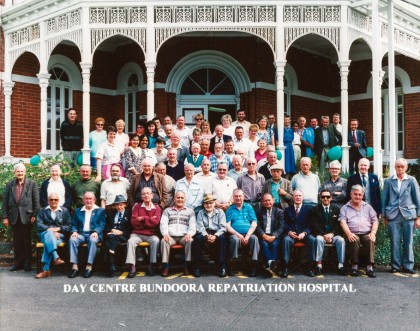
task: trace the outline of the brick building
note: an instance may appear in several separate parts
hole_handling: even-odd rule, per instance
[[[147,117],[185,114],[188,123],[199,111],[215,125],[224,111],[234,116],[236,108],[245,110],[251,123],[260,114],[276,113],[281,136],[284,115],[312,117],[340,113],[342,118],[343,136],[347,136],[349,118],[359,118],[361,129],[366,131],[369,146],[374,147],[374,169],[381,175],[380,165],[393,162],[398,155],[413,160],[420,157],[420,148],[415,137],[420,120],[420,9],[404,1],[365,1],[359,6],[357,1],[184,1],[124,1],[124,6],[117,6],[116,1],[60,0],[7,0],[2,2],[1,55],[0,67],[2,90],[0,105],[0,155],[6,160],[28,158],[36,154],[57,153],[60,149],[58,130],[68,108],[73,106],[78,112],[78,119],[83,120],[85,136],[84,161],[89,161],[88,134],[92,129],[94,117],[103,116],[108,124],[120,118],[125,119],[127,132],[133,131],[139,116]],[[347,169],[349,147],[343,139],[343,166]],[[393,30],[391,39],[387,33]]]

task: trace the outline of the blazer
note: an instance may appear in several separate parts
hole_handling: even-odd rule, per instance
[[[93,210],[90,221],[90,233],[96,232],[101,240],[103,239],[103,233],[105,228],[106,222],[106,216],[105,209],[99,207]],[[82,235],[83,231],[85,215],[85,211],[80,210],[84,207],[76,208],[72,221],[72,225],[70,231],[70,233],[76,232]]]
[[[310,217],[311,221],[311,227],[312,235],[316,236],[319,235],[324,235],[328,233],[333,233],[335,237],[337,235],[342,235],[342,231],[339,220],[339,216],[340,212],[339,208],[334,205],[330,204],[329,211],[328,222],[330,226],[331,231],[326,231],[326,221],[327,221],[325,213],[325,208],[322,204],[318,204],[318,205],[312,208]]]
[[[362,157],[366,157],[367,153],[367,149],[366,136],[364,131],[362,130],[356,130],[356,137],[357,141],[359,144],[358,150],[360,154]],[[353,136],[352,131],[351,129],[348,133],[348,144],[351,148],[355,148],[353,140]]]
[[[14,225],[20,216],[22,224],[31,224],[31,218],[36,217],[39,210],[40,209],[39,202],[38,186],[35,181],[25,178],[24,185],[21,197],[19,201],[16,201],[15,197],[16,193],[16,178],[6,184],[3,199],[2,218],[8,218],[9,224]]]
[[[63,178],[62,177],[62,181],[65,189],[65,200],[63,205],[66,209],[70,210],[72,205],[72,193],[71,186],[69,182]],[[40,190],[40,204],[43,208],[48,206],[48,196],[47,189],[48,191],[49,181],[51,179],[47,179],[42,182]]]
[[[210,145],[209,149],[212,153],[216,152],[214,150],[214,148],[216,142],[216,138],[217,138],[215,135],[214,137],[210,139]],[[228,135],[223,134],[222,140],[224,141],[222,142],[225,142],[233,139],[232,138],[232,137]]]
[[[379,216],[382,211],[382,204],[381,199],[380,184],[377,175],[372,173],[368,173],[369,191],[370,195],[371,205],[374,209]],[[352,186],[357,185],[363,185],[359,174],[354,174],[348,178],[346,192],[347,202],[351,200],[350,194]],[[364,196],[363,200],[366,201],[365,196]]]
[[[289,208],[289,204],[293,204],[292,199],[293,201],[293,190],[290,181],[286,179],[282,178],[281,181],[280,188],[286,191],[286,196],[280,196],[280,203],[283,210],[285,210],[288,206]],[[270,179],[266,181],[265,182],[262,189],[262,196],[267,193],[271,193],[271,185],[273,181],[274,180]]]
[[[297,236],[301,233],[306,232],[307,234],[311,234],[311,227],[310,221],[311,207],[306,205],[302,205],[297,216],[293,203],[290,207],[286,208],[284,212],[285,216],[285,232],[286,234],[290,231],[296,232]]]
[[[271,234],[275,236],[279,240],[284,234],[285,224],[284,215],[284,211],[276,207],[272,207],[271,220]],[[267,209],[264,207],[261,208],[256,211],[257,219],[257,227],[255,233],[258,237],[262,237],[263,233],[264,235],[267,224]]]
[[[337,130],[335,126],[331,124],[330,123],[327,129],[329,134],[329,140],[327,146],[329,148],[333,147],[337,145],[341,145],[342,139],[341,133]],[[322,126],[317,127],[314,132],[315,138],[314,145],[315,149],[315,153],[320,160],[324,146],[322,130]]]
[[[153,173],[155,187],[160,198],[160,205],[162,209],[166,207],[167,203],[167,194],[164,176],[160,174],[156,173]],[[141,178],[141,174],[137,174],[134,178],[130,187],[130,201],[131,205],[133,205],[138,202],[140,201],[136,196],[137,190],[140,183]]]
[[[115,219],[117,212],[118,211],[114,209],[106,213],[106,219],[105,234],[109,232],[113,229],[117,229],[122,231],[123,232],[123,236],[127,238],[128,239],[131,233],[131,209],[126,208],[124,211],[122,220],[121,224],[115,225]]]
[[[264,176],[266,181],[267,180],[268,180],[272,178],[271,172],[268,168],[269,164],[268,162],[266,163],[259,168],[258,172]]]
[[[414,177],[407,175],[407,179],[402,180],[400,191],[398,193],[398,180],[395,176],[385,179],[383,195],[383,206],[382,213],[387,219],[391,220],[396,218],[400,211],[404,219],[415,219],[416,217],[420,217],[420,199],[419,186],[416,179]]]
[[[53,220],[51,216],[51,208],[42,208],[37,215],[36,226],[38,234],[48,230],[49,228],[60,227],[60,231],[59,232],[65,235],[68,235],[71,225],[71,217],[69,211],[64,207],[59,207],[62,209],[56,211],[56,218]]]

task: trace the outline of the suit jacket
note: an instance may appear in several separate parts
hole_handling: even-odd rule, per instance
[[[285,226],[284,215],[284,211],[276,207],[272,207],[271,220],[271,234],[273,235],[278,239],[282,237],[284,233]],[[267,224],[267,208],[263,207],[258,209],[256,214],[257,216],[257,223],[258,221],[257,227],[255,233],[258,237],[262,237],[263,233],[264,235]]]
[[[217,138],[215,135],[214,137],[210,139],[210,145],[209,149],[212,153],[216,152],[214,150],[214,148],[216,142],[216,138]],[[232,137],[228,135],[224,135],[224,133],[222,138],[223,142],[225,142],[233,139],[232,138]]]
[[[272,178],[271,172],[268,168],[269,164],[268,162],[266,163],[259,168],[258,172],[264,176],[266,181],[267,180],[268,180]]]
[[[380,189],[380,184],[377,175],[372,173],[368,173],[369,191],[370,195],[371,205],[374,209],[379,216],[382,210],[381,194]],[[359,174],[355,174],[348,178],[347,185],[346,194],[347,198],[347,202],[351,200],[350,194],[352,186],[357,185],[363,185]],[[363,200],[366,201],[365,196],[364,196]]]
[[[404,219],[415,219],[416,217],[420,217],[420,199],[419,186],[416,179],[414,177],[407,175],[407,179],[402,180],[400,191],[398,193],[398,179],[393,176],[385,180],[383,195],[383,206],[382,213],[387,219],[391,220],[396,218],[400,211]]]
[[[117,229],[122,231],[123,232],[123,236],[127,238],[128,239],[131,233],[131,209],[126,208],[124,211],[122,221],[121,223],[116,225],[115,223],[115,219],[117,212],[118,211],[114,209],[109,212],[106,213],[106,219],[105,234],[109,232],[113,229]]]
[[[356,138],[358,143],[360,144],[358,148],[357,148],[359,152],[362,157],[366,157],[367,153],[367,146],[365,132],[361,130],[356,130]],[[354,144],[352,131],[350,130],[348,133],[348,144],[351,148],[355,148]]]
[[[153,173],[155,187],[160,198],[160,206],[163,210],[166,207],[167,203],[167,194],[164,176],[160,174],[156,173]],[[137,174],[134,178],[130,187],[130,201],[131,205],[134,205],[135,203],[140,201],[140,199],[136,198],[137,189],[140,184],[141,176],[141,174]]]
[[[72,192],[70,183],[66,180],[62,178],[62,180],[65,190],[65,200],[63,205],[66,209],[70,210],[72,205]],[[50,178],[45,180],[44,180],[41,185],[40,192],[40,204],[43,208],[48,206],[48,194],[47,192]]]
[[[290,181],[286,179],[282,178],[280,185],[280,188],[286,191],[287,192],[286,196],[280,196],[280,203],[283,210],[285,210],[288,206],[289,208],[289,204],[293,204],[292,200],[293,198],[293,190]],[[262,196],[267,193],[271,193],[271,185],[273,181],[274,180],[270,179],[266,181],[265,182],[262,189]]]
[[[6,184],[6,186],[3,198],[2,218],[8,218],[10,224],[15,225],[19,217],[20,217],[22,224],[31,224],[31,218],[36,217],[39,210],[40,209],[39,202],[38,186],[35,181],[25,178],[24,185],[21,197],[19,201],[16,201],[15,197],[16,195],[16,178]]]
[[[311,231],[314,236],[320,235],[324,235],[328,233],[333,233],[335,237],[335,235],[341,235],[342,232],[339,220],[338,221],[340,212],[339,208],[333,205],[329,205],[329,211],[328,222],[330,226],[330,231],[326,231],[327,218],[326,220],[325,208],[322,204],[318,204],[318,205],[312,208],[310,217],[311,221]]]
[[[311,226],[310,221],[311,207],[306,205],[302,205],[298,215],[296,215],[296,211],[293,203],[290,207],[286,208],[284,212],[285,216],[285,232],[286,234],[290,231],[296,232],[297,236],[301,233],[306,232],[307,234],[311,234]]]
[[[329,125],[327,129],[329,134],[329,138],[327,146],[329,148],[333,147],[337,145],[341,145],[342,139],[342,137],[340,133],[336,128],[334,125],[330,124]],[[315,142],[314,140],[315,153],[320,160],[324,146],[322,130],[322,126],[319,126],[319,127],[315,129]]]
[[[61,227],[59,232],[67,236],[69,232],[71,225],[71,217],[69,211],[65,207],[61,207],[61,210],[56,210],[56,218],[53,220],[51,216],[51,209],[47,208],[42,208],[37,215],[36,226],[38,234],[48,230],[50,228]]]
[[[106,216],[105,209],[99,207],[93,210],[90,221],[90,233],[96,232],[101,240],[103,239],[103,233],[105,228],[106,222]],[[80,210],[84,207],[76,208],[72,221],[72,225],[70,231],[70,233],[76,232],[80,234],[84,232],[83,230],[85,217],[85,211]]]

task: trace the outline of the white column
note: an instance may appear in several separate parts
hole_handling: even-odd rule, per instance
[[[38,73],[37,76],[39,80],[40,92],[40,118],[41,140],[41,150],[40,155],[47,155],[47,120],[48,122],[47,115],[47,89],[49,85],[49,79],[51,75],[47,73]]]
[[[380,24],[379,17],[378,0],[372,0],[372,82],[373,80],[372,89],[373,103],[372,107],[373,111],[373,137],[374,159],[374,171],[382,181],[382,160],[381,137],[382,128],[381,107],[381,90],[382,78],[380,77],[383,72],[381,69],[381,47]]]
[[[86,63],[81,62],[80,64],[82,69],[83,89],[83,129],[84,143],[82,151],[83,155],[83,164],[90,164],[90,150],[89,143],[90,121],[90,71],[93,63]]]
[[[392,0],[388,0],[388,85],[389,103],[388,107],[389,117],[389,126],[390,140],[389,145],[390,149],[389,158],[390,174],[391,176],[395,174],[395,165],[397,149],[397,127],[398,125],[396,115],[395,87],[395,59],[394,36],[394,23],[393,12],[394,12]],[[388,127],[384,129],[387,131]]]
[[[284,169],[285,163],[285,148],[283,140],[284,134],[284,76],[286,61],[275,61],[276,75],[276,86],[277,102],[276,101],[277,114],[276,115],[277,119],[278,139],[277,148],[281,151],[282,155],[281,163]]]
[[[340,69],[341,85],[341,109],[342,131],[342,172],[344,173],[348,172],[349,168],[349,150],[350,148],[348,144],[348,120],[349,122],[348,115],[348,79],[350,62],[348,59],[343,61],[339,61],[338,65]]]
[[[11,162],[13,158],[11,155],[11,96],[13,92],[13,88],[15,84],[14,82],[5,82],[4,80],[3,84],[3,91],[5,98],[4,102],[5,104],[4,130],[5,148],[5,154],[3,157],[3,162]]]
[[[146,50],[145,61],[147,80],[147,120],[151,120],[154,116],[155,112],[154,101],[154,90],[155,84],[154,80],[156,63],[155,42],[154,19],[154,5],[147,5],[147,18],[146,41]]]

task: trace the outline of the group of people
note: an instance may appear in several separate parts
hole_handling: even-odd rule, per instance
[[[63,178],[59,164],[51,165],[51,177],[43,182],[39,192],[36,183],[25,176],[25,166],[20,163],[15,165],[15,179],[7,184],[3,204],[3,223],[12,226],[15,249],[15,260],[11,270],[30,270],[31,246],[30,234],[31,224],[36,222],[39,239],[44,245],[43,271],[35,276],[43,279],[51,275],[50,266],[64,263],[57,253],[57,246],[68,239],[72,268],[69,278],[79,275],[78,247],[87,243],[88,256],[84,277],[91,277],[99,242],[103,243],[110,277],[115,274],[115,255],[120,244],[126,244],[127,250],[126,262],[130,278],[136,277],[136,252],[140,243],[147,242],[149,256],[148,275],[155,275],[158,271],[158,260],[162,262],[160,273],[168,277],[171,246],[183,244],[185,252],[185,273],[200,277],[202,253],[210,245],[217,254],[218,275],[222,277],[235,274],[239,254],[250,252],[252,261],[248,269],[250,277],[255,277],[259,268],[259,257],[263,257],[264,275],[269,276],[276,271],[283,277],[288,277],[291,251],[296,242],[302,242],[306,245],[309,261],[306,274],[313,276],[322,274],[322,262],[325,243],[336,246],[338,258],[337,272],[346,276],[345,251],[348,246],[351,266],[350,275],[359,276],[360,250],[366,259],[367,276],[375,278],[374,265],[375,243],[379,220],[384,216],[391,236],[391,271],[414,272],[413,242],[414,228],[420,227],[420,199],[417,181],[406,173],[408,166],[406,159],[396,160],[396,175],[386,180],[383,200],[381,196],[379,177],[368,172],[370,163],[365,157],[357,161],[357,173],[347,179],[340,177],[341,165],[338,160],[328,163],[329,179],[321,185],[319,177],[311,171],[312,164],[309,149],[324,155],[331,144],[340,140],[339,129],[322,116],[322,130],[315,129],[314,142],[308,138],[308,131],[304,130],[302,140],[310,145],[299,163],[300,170],[289,180],[284,177],[285,171],[278,160],[274,146],[276,137],[273,114],[258,121],[258,126],[245,121],[245,112],[239,110],[237,121],[233,122],[229,115],[225,115],[212,136],[209,123],[200,115],[195,116],[197,127],[192,130],[185,126],[185,119],[179,115],[176,125],[172,125],[170,116],[165,116],[162,127],[158,118],[147,123],[147,134],[142,124],[137,127],[137,132],[125,138],[123,121],[118,120],[115,127],[108,128],[105,142],[98,141],[105,122],[102,118],[96,118],[97,130],[91,133],[91,144],[97,148],[92,155],[96,161],[97,176],[92,178],[92,165],[80,166],[80,179],[71,185]],[[356,133],[353,142],[355,148],[360,148],[363,138]],[[401,227],[404,241],[403,259],[400,254]],[[322,141],[323,147],[319,150],[317,140]],[[316,126],[316,121],[311,120],[311,127]]]

